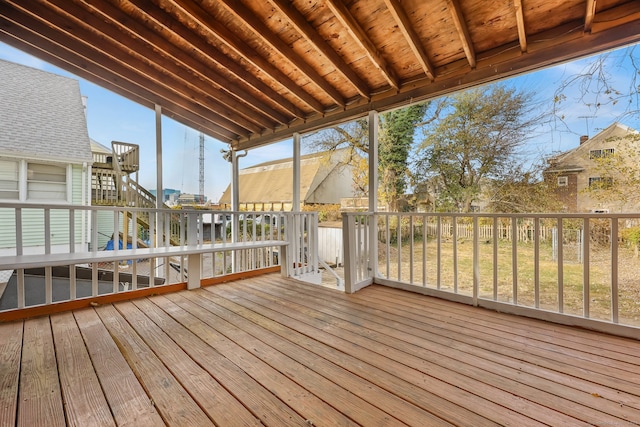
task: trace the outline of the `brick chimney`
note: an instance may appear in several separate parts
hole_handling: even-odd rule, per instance
[[[587,135],[583,135],[581,136],[580,137],[580,145],[581,145],[589,139],[589,136]]]

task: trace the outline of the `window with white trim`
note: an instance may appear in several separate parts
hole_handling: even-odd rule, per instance
[[[568,177],[566,176],[559,176],[557,179],[557,186],[568,186]]]
[[[615,154],[615,149],[611,148],[609,149],[602,149],[590,150],[589,155],[590,159],[607,157],[611,156]]]
[[[29,162],[27,165],[27,200],[67,201],[67,168],[62,166],[34,163]]]
[[[14,160],[0,160],[0,200],[19,200],[19,162]]]

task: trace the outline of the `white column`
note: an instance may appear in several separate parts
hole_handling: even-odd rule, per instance
[[[161,209],[163,206],[163,188],[162,157],[162,111],[160,105],[156,104],[155,107],[156,153],[156,209]],[[163,237],[164,223],[163,218],[161,214],[157,214],[156,219],[156,246],[159,247],[164,246],[165,242]]]
[[[370,111],[368,117],[368,135],[369,139],[368,143],[369,149],[368,154],[369,160],[368,164],[369,182],[369,212],[373,212],[377,211],[378,199],[378,127],[379,119],[377,111]]]
[[[296,212],[300,211],[301,206],[300,193],[300,171],[301,167],[300,154],[300,145],[301,138],[299,133],[294,133],[293,138],[293,190],[292,211]]]
[[[378,131],[379,118],[377,110],[369,112],[368,121],[369,150],[368,154],[369,160],[368,164],[369,172],[369,212],[373,213],[377,212],[378,200]],[[369,222],[369,269],[371,276],[375,278],[378,274],[377,262],[378,258],[378,241],[377,218],[372,215]]]

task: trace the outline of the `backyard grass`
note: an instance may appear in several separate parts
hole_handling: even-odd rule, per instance
[[[584,316],[584,265],[580,261],[576,245],[563,245],[564,262],[562,266],[563,286],[561,295],[558,288],[558,261],[553,259],[551,243],[541,243],[539,265],[539,307],[546,310]],[[424,246],[422,240],[415,240],[413,246],[413,263],[410,258],[411,242],[404,242],[401,247],[400,270],[399,276],[397,245],[390,245],[389,256],[389,265],[387,270],[386,244],[379,243],[379,271],[385,277],[419,286],[438,287],[437,242],[429,239]],[[479,244],[479,297],[493,300],[495,291],[497,301],[514,303],[514,275],[512,269],[512,245],[510,241],[499,241],[497,248],[497,278],[494,291],[494,249],[492,241],[486,241]],[[602,320],[612,320],[611,287],[611,256],[608,248],[591,249],[589,264],[589,290],[588,303],[589,317]],[[457,293],[473,295],[473,241],[460,239],[457,244],[457,261],[458,273],[454,276],[454,244],[450,240],[441,242],[440,290],[454,291],[457,282]],[[640,326],[640,261],[632,252],[621,248],[618,262],[619,272],[618,277],[619,323]],[[534,244],[530,242],[519,242],[516,249],[517,259],[516,279],[517,305],[535,307],[534,285],[535,281],[534,260]],[[426,275],[423,280],[423,263],[426,259]],[[562,308],[559,303],[561,297],[563,301]],[[426,248],[426,258],[422,255]]]

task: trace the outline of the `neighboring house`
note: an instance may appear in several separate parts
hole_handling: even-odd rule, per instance
[[[342,198],[354,197],[352,166],[346,164],[348,152],[344,149],[331,152],[315,153],[301,156],[300,175],[300,199],[302,205],[321,204],[339,204]],[[258,210],[267,210],[286,211],[291,210],[293,197],[293,162],[291,158],[264,163],[244,169],[239,172],[239,189],[240,209],[249,211]],[[231,190],[229,185],[218,203],[225,209],[231,209]]]
[[[78,81],[9,62],[0,60],[0,158],[0,202],[15,202],[32,204],[91,205],[90,182],[90,168],[92,161],[91,145],[87,129],[84,100],[81,95]],[[42,213],[37,214],[28,210],[23,210],[23,244],[25,253],[40,251],[44,246]],[[51,251],[68,251],[68,244],[58,248],[59,243],[69,238],[69,219],[61,217],[59,212],[51,211]],[[15,217],[0,212],[0,252],[13,251],[15,247]],[[87,249],[87,222],[78,211],[75,226],[76,250]]]
[[[548,160],[549,166],[544,172],[545,179],[551,181],[557,196],[564,206],[567,212],[624,212],[637,211],[640,207],[637,201],[629,202],[610,197],[606,200],[598,200],[589,190],[590,186],[601,186],[616,179],[615,173],[603,175],[602,159],[613,155],[624,156],[618,159],[620,167],[636,169],[640,173],[640,167],[629,153],[638,149],[638,139],[630,136],[639,135],[637,131],[619,123],[614,123],[591,138],[584,136],[580,138],[580,145],[573,149],[555,156]],[[637,189],[629,189],[629,192],[637,193]]]

